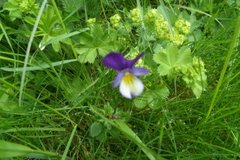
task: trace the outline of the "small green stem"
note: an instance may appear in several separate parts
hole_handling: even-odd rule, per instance
[[[104,18],[105,16],[106,21],[108,21],[105,11],[102,0],[100,0],[101,7],[103,12]]]

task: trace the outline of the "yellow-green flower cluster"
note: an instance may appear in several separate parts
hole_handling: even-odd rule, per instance
[[[35,0],[21,0],[23,1],[19,1],[19,6],[22,13],[29,13],[34,10],[38,9],[38,5],[35,3]]]
[[[141,10],[139,8],[135,8],[131,10],[130,13],[130,17],[134,25],[139,25],[141,22]]]
[[[177,45],[181,45],[184,41],[185,40],[185,36],[182,34],[180,34],[174,30],[173,31],[171,34],[170,32],[168,37],[169,41],[170,41]]]
[[[93,27],[94,26],[96,22],[96,18],[89,18],[86,22],[88,27]]]
[[[110,21],[111,25],[115,28],[118,28],[120,26],[120,22],[121,18],[119,14],[116,14],[110,17]]]
[[[154,21],[154,26],[156,33],[157,37],[161,39],[166,38],[167,38],[169,33],[168,28],[168,24],[167,22],[161,14],[159,14],[156,18],[155,23]]]
[[[187,21],[182,19],[178,19],[178,21],[177,19],[174,25],[173,32],[170,34],[169,39],[169,40],[177,45],[181,45],[184,41],[185,40],[185,36],[190,32],[190,23]]]
[[[175,25],[174,25],[176,29],[179,33],[181,33],[185,35],[189,33],[190,32],[190,28],[191,26],[189,22],[183,19],[178,19],[177,21],[176,19]]]
[[[152,28],[153,25],[153,32],[155,33],[156,37],[156,38],[170,40],[168,41],[172,42],[177,45],[181,45],[184,42],[186,34],[188,34],[190,31],[190,23],[187,21],[183,19],[179,19],[175,22],[174,26],[170,27],[168,23],[160,12],[159,13],[157,9],[149,9],[144,17],[145,22],[150,26],[148,27]]]
[[[148,11],[144,18],[145,18],[145,21],[149,23],[153,22],[156,18],[158,14],[158,13],[157,9],[152,9],[148,10]]]

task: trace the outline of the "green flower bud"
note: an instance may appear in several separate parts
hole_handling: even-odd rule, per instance
[[[170,33],[169,40],[177,45],[181,45],[183,43],[185,39],[184,35],[180,34],[176,32],[173,32],[171,35]]]
[[[131,10],[130,13],[130,17],[132,21],[135,25],[139,25],[141,22],[141,12],[139,8],[135,8]]]
[[[110,17],[110,21],[111,25],[115,28],[118,28],[120,24],[121,16],[120,18],[119,14],[116,14]]]
[[[38,7],[36,3],[35,4],[35,0],[21,0],[23,1],[19,1],[19,5],[21,12],[26,13],[28,13],[32,11],[33,10],[37,9]]]
[[[158,15],[155,21],[154,26],[156,33],[157,37],[161,39],[163,38],[167,38],[169,33],[168,28],[168,24],[166,20],[165,21],[162,15]]]
[[[96,22],[96,18],[89,18],[86,22],[88,27],[93,27],[94,26]]]
[[[177,31],[184,34],[188,34],[190,32],[190,28],[191,26],[189,22],[183,19],[178,19],[175,23],[175,27]]]
[[[167,29],[168,27],[168,23],[167,22],[162,15],[158,15],[156,18],[155,25],[157,27],[159,27],[163,29]]]
[[[150,22],[149,23],[154,21],[156,19],[157,15],[158,14],[157,9],[150,9],[149,11],[148,9],[147,15],[146,13],[145,18],[146,22]]]

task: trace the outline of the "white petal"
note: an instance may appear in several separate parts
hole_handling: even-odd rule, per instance
[[[136,77],[134,76],[131,82],[132,83],[127,82],[123,80],[121,81],[120,86],[120,93],[125,97],[130,99],[136,96],[138,96],[143,92],[144,88],[144,86],[141,80],[140,80]]]

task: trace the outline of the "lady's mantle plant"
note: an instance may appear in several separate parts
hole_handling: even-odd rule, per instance
[[[181,77],[184,82],[186,83],[187,87],[191,88],[195,96],[198,98],[200,97],[202,92],[205,88],[207,83],[206,70],[205,70],[203,61],[199,58],[195,57],[192,57],[190,48],[185,47],[181,47],[180,49],[175,45],[170,44],[164,49],[163,49],[159,52],[154,54],[153,58],[156,63],[159,64],[158,69],[158,73],[162,76],[166,76],[175,78],[177,77]]]

